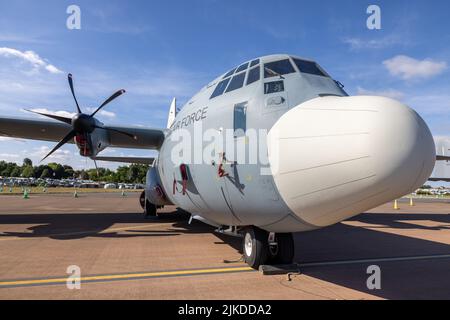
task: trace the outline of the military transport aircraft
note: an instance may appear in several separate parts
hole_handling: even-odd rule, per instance
[[[147,175],[146,187],[142,202],[146,216],[157,216],[157,209],[165,205],[175,205],[192,214],[194,218],[216,226],[223,232],[238,234],[243,237],[243,253],[245,260],[251,267],[256,268],[263,264],[284,264],[292,262],[294,251],[293,232],[303,232],[332,225],[416,190],[429,178],[436,160],[436,152],[433,138],[427,125],[416,112],[398,101],[387,98],[371,96],[348,96],[340,82],[336,81],[314,61],[290,55],[282,54],[261,57],[241,64],[222,75],[204,87],[178,111],[174,100],[170,108],[167,128],[157,129],[109,126],[102,123],[94,117],[104,106],[125,92],[120,89],[91,114],[84,114],[75,96],[71,74],[68,80],[78,113],[72,118],[40,113],[57,121],[30,120],[11,118],[0,118],[0,134],[13,137],[51,141],[59,141],[47,157],[66,143],[76,143],[82,156],[97,160],[152,164]],[[104,157],[98,154],[107,147],[152,149],[159,151],[157,159]],[[217,143],[221,139],[233,140],[225,143]]]

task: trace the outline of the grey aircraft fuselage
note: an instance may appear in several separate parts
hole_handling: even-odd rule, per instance
[[[417,114],[410,109],[392,100],[374,97],[348,97],[339,84],[314,62],[290,55],[271,55],[250,61],[228,76],[222,75],[203,88],[180,110],[166,136],[154,165],[148,172],[146,192],[148,199],[156,205],[173,204],[216,225],[231,226],[255,226],[271,232],[294,232],[311,230],[331,225],[408,193],[425,181],[431,172],[434,162],[429,130]],[[255,129],[273,133],[275,127],[281,127],[280,147],[281,156],[279,173],[273,170],[272,155],[268,155],[271,163],[262,163],[259,158],[256,163],[239,163],[237,155],[225,147],[212,150],[217,154],[224,156],[221,160],[186,163],[186,178],[180,171],[180,164],[173,161],[173,151],[181,141],[171,138],[180,130],[187,130],[193,137],[200,124],[202,132],[215,129],[221,135],[228,129],[242,128],[244,122],[243,130]],[[401,155],[389,145],[396,139],[406,139]],[[230,86],[230,82],[240,88],[211,97],[220,86]],[[237,134],[232,138],[246,146],[246,152],[250,152],[245,134]],[[263,145],[269,145],[263,153],[272,153],[268,136],[262,136]],[[409,137],[401,135],[393,139],[389,137],[402,127]],[[202,150],[210,143],[201,139],[194,142],[202,144]],[[400,117],[400,124],[389,123],[392,118]],[[185,144],[194,154],[194,145]],[[266,169],[274,174],[261,174]],[[286,134],[286,126],[292,126]],[[385,160],[386,169],[381,167]],[[418,156],[422,151],[426,156]],[[158,194],[156,188],[163,189]],[[236,120],[236,111],[240,117]],[[220,176],[220,170],[226,173]]]

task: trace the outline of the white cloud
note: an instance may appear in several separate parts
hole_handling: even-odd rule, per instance
[[[390,89],[378,91],[368,90],[358,86],[357,90],[357,94],[360,95],[365,95],[380,96],[387,97],[398,100],[404,98],[405,94],[402,92],[394,89]]]
[[[61,71],[53,65],[50,64],[50,65],[45,66],[45,69],[51,73],[57,74],[58,73],[62,73],[62,71]]]
[[[55,115],[63,117],[71,118],[77,113],[71,113],[63,110],[57,111],[48,110],[47,108],[32,108],[34,109],[30,109],[30,111]],[[22,109],[20,111],[30,114],[29,111]],[[44,116],[40,116],[40,117],[48,119],[48,118]]]
[[[395,36],[386,36],[386,37],[374,39],[349,38],[342,39],[344,43],[349,45],[351,50],[374,49],[381,49],[389,47],[396,45],[405,45],[408,43],[399,37]]]
[[[57,161],[61,163],[66,163],[73,158],[73,154],[71,151],[64,149],[59,149],[56,151],[45,160],[44,163],[52,162],[53,161]],[[34,151],[29,154],[33,157],[36,157],[40,159],[44,158],[51,150],[51,148],[47,146],[42,146],[38,148],[34,148]]]
[[[5,136],[0,136],[0,142],[13,142],[14,140],[14,143],[19,143],[23,144],[26,143],[26,140],[18,138],[9,137]]]
[[[40,68],[44,68],[49,72],[54,74],[63,73],[58,68],[42,59],[38,54],[33,51],[25,51],[23,52],[13,48],[1,47],[0,50],[0,56],[8,58],[18,58],[31,64],[34,70],[39,70]]]
[[[19,155],[15,154],[1,153],[0,156],[1,159],[12,159],[12,158],[14,159],[19,158]]]
[[[116,117],[116,113],[110,111],[102,110],[98,112],[98,114],[104,116],[108,118],[114,118]],[[87,111],[91,112],[91,113],[95,111],[97,109],[95,108],[87,108]]]
[[[50,110],[46,108],[33,108],[28,110],[32,111],[47,114],[55,115],[68,118],[72,118],[77,113],[72,113],[64,110],[54,111]],[[113,112],[102,110],[98,112],[98,114],[106,117],[111,119],[116,117],[116,114]],[[95,111],[95,108],[87,108],[87,112],[91,112]],[[30,112],[24,109],[21,109],[21,111],[30,114]],[[48,119],[47,117],[39,115],[39,117]]]
[[[399,55],[394,57],[383,62],[384,66],[387,68],[391,75],[407,80],[418,79],[423,78],[423,79],[432,77],[441,73],[447,68],[447,63],[443,61],[435,61],[431,59],[418,60],[404,55]]]

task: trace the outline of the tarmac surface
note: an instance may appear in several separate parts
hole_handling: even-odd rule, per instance
[[[295,261],[300,264],[301,273],[288,280],[286,275],[265,276],[240,261],[241,239],[215,233],[213,228],[196,221],[188,224],[189,216],[176,211],[175,207],[166,207],[161,218],[155,221],[143,219],[138,201],[138,194],[81,194],[78,199],[70,195],[31,195],[29,200],[16,196],[0,196],[0,299],[333,299],[450,299],[450,202],[442,200],[418,200],[412,208],[406,201],[400,201],[400,210],[394,210],[392,202],[332,227],[316,231],[295,235],[296,250]],[[380,267],[381,290],[369,290],[367,268],[373,265]],[[69,266],[78,266],[81,272],[81,288],[70,290],[67,286]],[[224,260],[236,261],[224,264]]]

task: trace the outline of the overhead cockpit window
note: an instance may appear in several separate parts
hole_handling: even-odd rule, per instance
[[[283,75],[292,73],[296,73],[294,68],[288,58],[283,60],[277,61],[264,64],[264,77],[267,78],[273,77],[279,75]]]
[[[238,73],[247,69],[248,65],[248,61],[247,63],[243,64],[237,68],[236,73]]]
[[[245,76],[245,72],[238,74],[233,77],[226,91],[226,92],[230,92],[240,88],[242,87],[244,82]]]
[[[210,98],[211,99],[220,95],[223,94],[223,93],[227,86],[230,80],[230,78],[228,78],[226,79],[221,81],[216,87],[213,93]]]
[[[319,68],[315,62],[307,61],[294,58],[293,59],[298,68],[301,73],[306,73],[320,76],[327,77],[327,75],[322,72]]]
[[[250,69],[248,74],[247,81],[247,85],[248,85],[260,80],[260,70],[259,66],[251,69]]]
[[[250,66],[251,67],[255,66],[259,64],[259,59],[254,59],[256,60],[251,61]]]
[[[230,76],[235,73],[236,68],[233,69],[228,72],[228,73],[224,75],[222,79],[224,79]]]

